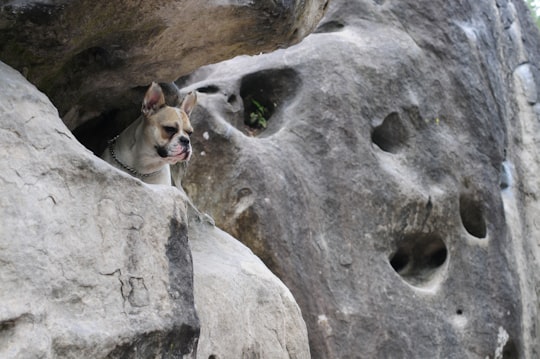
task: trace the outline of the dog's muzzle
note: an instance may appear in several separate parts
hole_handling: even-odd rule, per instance
[[[189,137],[185,136],[179,137],[177,142],[169,144],[168,146],[156,146],[156,149],[159,156],[165,159],[169,162],[173,164],[177,162],[184,161],[189,161],[191,154],[191,148],[190,141]]]

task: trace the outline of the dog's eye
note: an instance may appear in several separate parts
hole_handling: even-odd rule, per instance
[[[185,131],[188,136],[191,136],[193,132],[193,130],[187,130]]]
[[[168,126],[164,126],[163,128],[165,132],[169,135],[173,135],[177,133],[178,131],[176,127]]]

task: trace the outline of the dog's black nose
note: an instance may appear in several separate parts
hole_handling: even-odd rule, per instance
[[[189,138],[185,136],[181,136],[179,139],[180,144],[184,145],[185,146],[189,144],[190,143],[190,139]]]

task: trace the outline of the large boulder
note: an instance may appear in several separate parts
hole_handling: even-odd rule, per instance
[[[284,1],[213,0],[209,1],[190,0],[128,1],[36,0],[8,1],[0,3],[0,60],[20,71],[41,90],[49,96],[71,129],[100,114],[118,108],[131,106],[128,88],[149,85],[152,81],[171,82],[203,65],[227,59],[240,54],[252,54],[268,51],[295,43],[311,32],[320,19],[326,4],[326,0]]]
[[[0,330],[0,358],[193,358],[197,356],[197,343],[200,339],[200,357],[229,358],[244,357],[309,358],[307,330],[298,306],[287,289],[250,250],[206,221],[190,204],[182,190],[168,186],[150,186],[114,168],[96,157],[79,143],[61,121],[56,110],[49,100],[17,72],[0,62],[0,139],[3,149],[0,155]]]
[[[3,148],[0,155],[0,264],[0,358],[147,358],[151,357],[178,358],[195,354],[200,328],[194,304],[192,260],[187,237],[186,206],[177,189],[166,187],[151,187],[113,168],[94,156],[79,143],[61,121],[56,110],[48,99],[18,73],[0,62],[0,142]]]
[[[249,249],[237,240],[213,225],[212,221],[204,220],[204,217],[194,216],[189,224],[189,237],[193,255],[195,292],[195,301],[201,324],[201,333],[197,352],[199,358],[261,358],[284,359],[310,359],[310,353],[306,326],[297,303],[288,289]]]
[[[255,57],[245,56],[201,69],[177,82],[182,91],[199,90],[199,108],[193,115],[195,153],[182,184],[197,206],[215,217],[216,224],[249,246],[288,286],[299,303],[308,327],[313,358],[536,358],[540,352],[538,294],[540,262],[538,218],[540,187],[537,176],[540,169],[538,92],[539,36],[522,1],[417,1],[334,0],[316,32],[294,47]]]

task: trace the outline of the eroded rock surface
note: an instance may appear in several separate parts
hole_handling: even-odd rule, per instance
[[[18,73],[0,62],[0,139],[3,149],[0,155],[0,329],[0,358],[147,358],[159,355],[165,358],[179,358],[194,355],[200,328],[194,305],[192,261],[187,238],[186,214],[183,199],[174,188],[148,186],[116,170],[94,156],[77,141],[61,121],[56,110],[48,99]]]
[[[189,1],[167,0],[134,2],[130,1],[91,1],[85,0],[21,1],[3,1],[0,7],[0,60],[17,69],[49,96],[71,129],[104,112],[132,105],[125,90],[138,86],[146,86],[153,81],[170,82],[204,65],[227,59],[240,54],[253,54],[286,46],[297,42],[311,32],[321,18],[326,2],[322,0],[292,1],[263,1],[231,0]]]
[[[199,219],[195,219],[190,222],[189,235],[194,264],[195,300],[201,324],[201,333],[198,348],[198,358],[262,358],[285,359],[310,359],[310,353],[306,326],[299,308],[291,293],[250,250],[237,240],[213,225]]]
[[[199,89],[199,108],[193,115],[195,154],[182,183],[195,204],[215,218],[217,225],[244,242],[288,285],[298,302],[308,326],[312,358],[537,358],[540,352],[538,339],[539,231],[538,132],[539,37],[522,1],[334,1],[316,32],[296,46],[266,55],[239,58],[203,68],[177,82],[186,91]],[[244,124],[262,116],[266,127],[252,128]]]
[[[233,238],[207,222],[190,204],[182,191],[170,186],[149,186],[117,170],[94,156],[78,142],[61,121],[56,110],[48,99],[18,73],[0,62],[0,142],[3,148],[0,162],[0,358],[195,358],[238,358],[243,357],[310,358],[307,330],[298,306],[288,289],[252,252]]]

